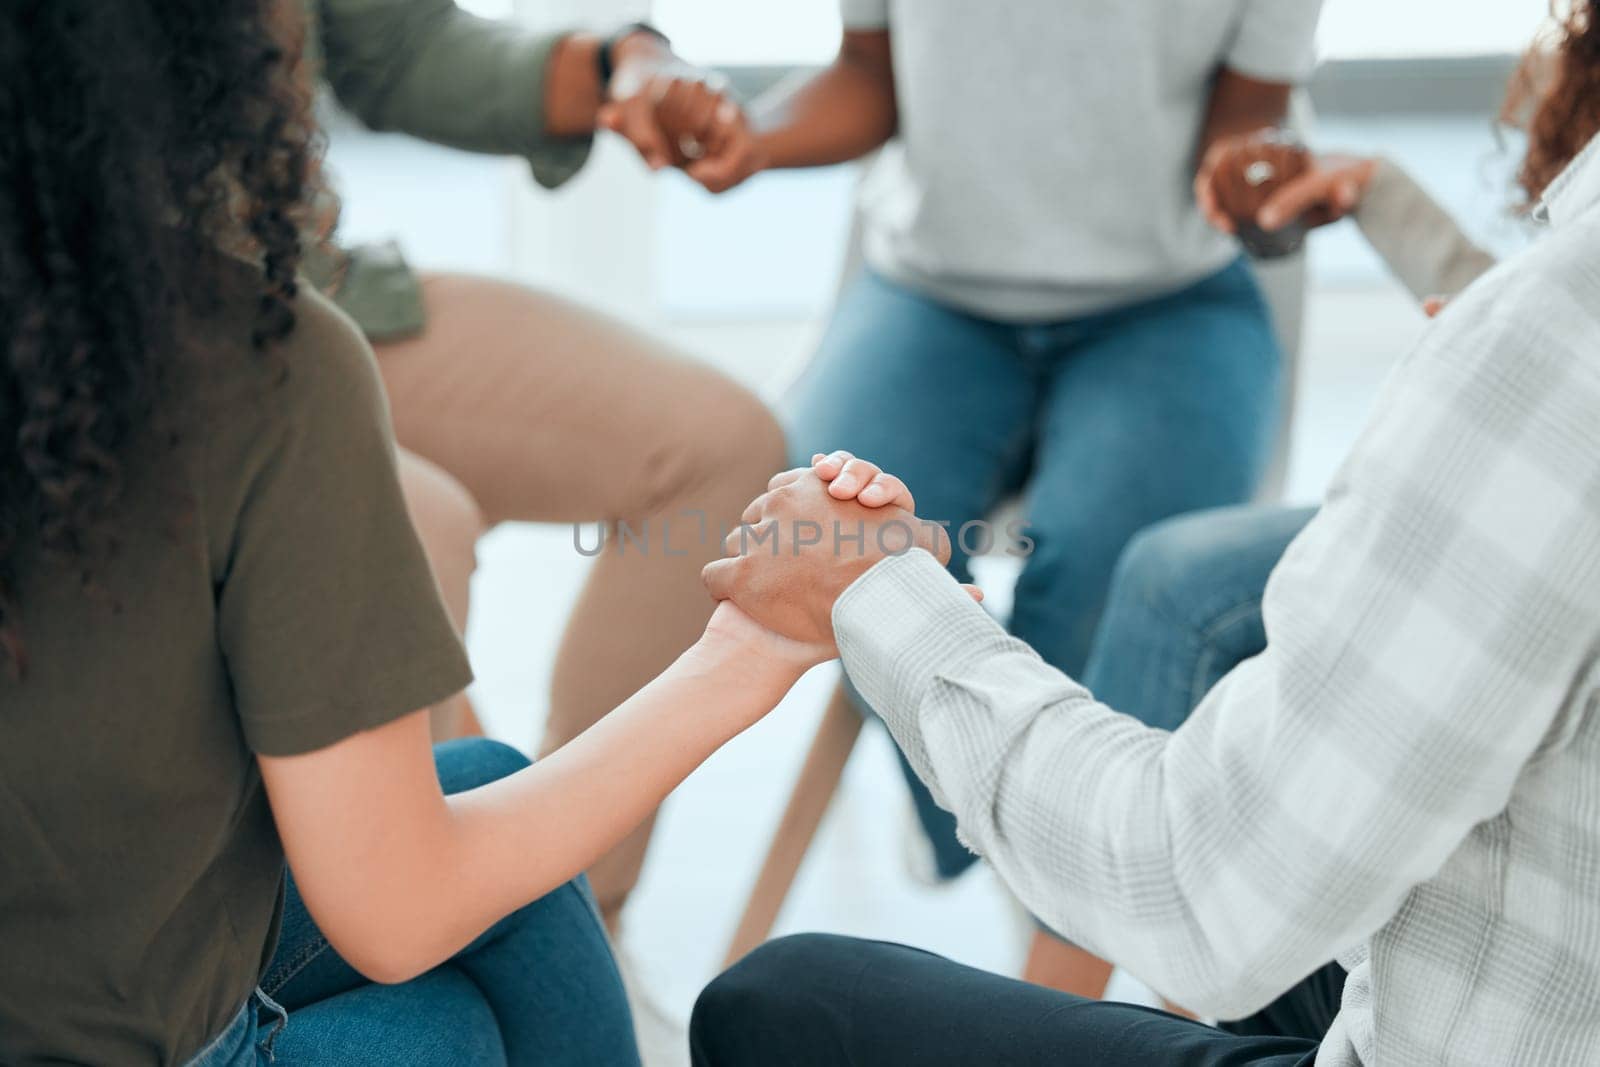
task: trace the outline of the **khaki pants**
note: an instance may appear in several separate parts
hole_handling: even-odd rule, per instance
[[[712,607],[698,577],[704,563],[721,554],[717,525],[732,524],[785,459],[781,432],[766,406],[740,386],[611,320],[551,296],[500,281],[437,275],[423,281],[429,328],[417,338],[376,347],[402,452],[401,474],[410,510],[458,629],[465,627],[477,539],[494,524],[506,521],[649,523],[653,537],[661,519],[673,519],[672,549],[687,555],[665,555],[653,541],[648,555],[614,540],[596,561],[566,628],[554,670],[548,722],[539,752],[546,755],[587,728],[649,681],[699,636]],[[610,925],[637,881],[652,827],[648,821],[590,872],[593,888]],[[690,511],[704,511],[712,535],[700,538]],[[436,724],[448,733],[449,708],[436,710]],[[592,528],[583,533],[586,549],[596,542]]]

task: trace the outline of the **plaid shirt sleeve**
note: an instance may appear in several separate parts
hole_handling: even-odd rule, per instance
[[[1593,350],[1598,265],[1586,254],[1579,278],[1497,271],[1456,301],[1392,375],[1370,424],[1314,520],[1273,573],[1264,604],[1269,650],[1227,675],[1177,733],[1153,730],[1106,707],[995,624],[927,554],[914,553],[879,563],[841,596],[833,615],[843,662],[940,803],[956,814],[963,835],[1037,916],[1063,935],[1115,961],[1190,1009],[1230,1019],[1249,1015],[1333,956],[1361,943],[1397,913],[1409,890],[1437,874],[1476,825],[1502,811],[1520,773],[1571,712],[1569,695],[1594,653],[1600,586],[1600,363]]]

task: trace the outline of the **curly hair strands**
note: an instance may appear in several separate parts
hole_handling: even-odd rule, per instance
[[[1528,209],[1536,205],[1546,188],[1600,130],[1600,0],[1579,0],[1555,6],[1552,12],[1561,28],[1555,42],[1536,48],[1513,81],[1507,101],[1536,101],[1527,122],[1528,148],[1517,177]]]
[[[158,410],[163,368],[177,352],[185,319],[215,298],[199,252],[223,248],[247,253],[263,266],[253,343],[261,348],[291,331],[300,208],[314,139],[306,95],[289,72],[290,56],[273,0],[7,0],[0,11],[0,331],[0,666],[19,677],[27,666],[15,589],[15,561],[24,543],[75,563],[88,588],[94,545],[111,543],[95,529],[125,481],[122,453],[136,431],[146,428]]]

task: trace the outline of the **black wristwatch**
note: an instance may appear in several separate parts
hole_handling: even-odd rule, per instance
[[[670,41],[662,32],[647,23],[635,22],[621,27],[603,40],[596,54],[597,60],[597,70],[602,96],[606,95],[615,71],[614,52],[617,45],[626,38],[638,33],[648,34],[658,39],[662,44],[670,46]]]

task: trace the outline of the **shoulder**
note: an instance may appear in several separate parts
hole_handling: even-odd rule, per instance
[[[206,394],[203,404],[224,424],[219,429],[247,430],[247,436],[271,435],[274,428],[286,428],[355,407],[370,407],[381,402],[382,388],[371,347],[355,322],[303,278],[291,303],[293,327],[287,336],[258,350],[250,342],[261,287],[260,275],[249,265],[230,260],[221,266],[221,312],[196,324],[199,342],[190,346],[198,360]]]
[[[221,506],[263,471],[293,456],[317,455],[326,463],[367,452],[366,442],[390,437],[388,410],[374,355],[359,326],[303,279],[291,305],[295,324],[288,336],[259,350],[249,342],[261,282],[246,264],[229,263],[223,313],[197,325],[202,342],[191,346],[198,358],[198,389],[189,405],[191,436],[203,449],[212,487],[231,487],[220,493]]]
[[[1588,485],[1600,460],[1600,435],[1593,432],[1600,405],[1600,267],[1600,213],[1548,233],[1523,252],[1499,264],[1452,301],[1390,377],[1354,452],[1330,493],[1337,493],[1362,471],[1390,484],[1397,478],[1413,485],[1440,485],[1468,472],[1475,483],[1486,483],[1496,471],[1538,469],[1540,484],[1553,480],[1571,488]],[[1507,478],[1531,486],[1531,476]]]
[[[1600,210],[1544,235],[1519,254],[1500,263],[1454,299],[1419,346],[1418,355],[1465,370],[1487,371],[1495,367],[1533,371],[1553,360],[1566,364],[1574,374],[1600,375],[1600,346],[1593,343],[1600,332]]]
[[[264,354],[270,362],[275,357],[282,360],[282,385],[288,397],[314,407],[325,403],[368,402],[382,394],[381,385],[372,348],[355,321],[307,282],[302,280],[292,308],[296,322],[290,335]]]

